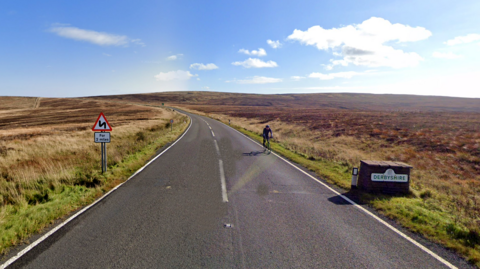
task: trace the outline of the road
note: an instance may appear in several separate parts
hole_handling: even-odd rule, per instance
[[[261,147],[233,129],[211,119],[189,114],[192,119],[191,127],[181,140],[137,175],[100,202],[69,223],[14,263],[10,267],[39,268],[395,268],[447,268],[445,265],[364,212],[353,206],[299,170],[272,154],[264,154]]]

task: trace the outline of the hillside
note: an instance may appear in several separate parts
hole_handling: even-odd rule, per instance
[[[162,103],[167,103],[171,105],[204,105],[215,106],[219,105],[238,106],[268,106],[298,108],[317,108],[351,110],[396,111],[431,111],[438,112],[442,111],[449,112],[480,112],[480,99],[476,98],[464,98],[406,95],[373,94],[337,93],[293,94],[273,94],[269,95],[211,92],[162,92],[160,93],[116,95],[88,97],[90,98],[99,99],[159,105]]]
[[[161,93],[92,97],[98,99],[129,103],[140,103],[158,106],[162,104],[188,109],[221,121],[252,137],[261,141],[261,133],[266,123],[271,125],[275,136],[273,146],[285,152],[285,156],[315,172],[319,177],[348,190],[351,182],[350,169],[358,166],[361,160],[377,160],[398,161],[411,164],[414,168],[411,174],[410,195],[405,197],[373,196],[362,194],[362,203],[368,204],[412,231],[456,251],[473,263],[480,264],[480,232],[479,227],[480,195],[480,99],[401,95],[350,94],[343,93],[262,95],[206,92],[168,92]]]

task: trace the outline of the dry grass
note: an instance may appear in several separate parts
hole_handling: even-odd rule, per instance
[[[29,108],[0,111],[0,229],[2,233],[0,237],[0,253],[48,225],[55,219],[64,215],[78,207],[87,204],[98,195],[126,179],[129,175],[143,164],[159,147],[172,140],[186,127],[184,116],[170,110],[140,106],[112,104],[103,102],[68,99],[42,99],[40,105],[26,98],[26,102],[32,104]],[[112,127],[112,143],[108,144],[108,159],[109,173],[100,174],[100,145],[93,142],[93,133],[90,129],[101,111],[105,114]],[[172,118],[180,123],[170,133],[170,128],[166,128]]]
[[[223,110],[229,110],[229,107],[242,106],[248,106],[253,108],[270,107],[274,107],[279,108],[284,107],[288,108],[315,109],[337,109],[340,111],[357,110],[396,111],[445,111],[480,112],[480,99],[406,95],[378,94],[327,93],[305,94],[249,94],[218,92],[197,92],[166,92],[143,94],[134,94],[102,96],[90,97],[90,99],[101,100],[139,103],[143,104],[158,105],[165,103],[165,105],[180,105],[184,106],[195,105],[221,106]]]
[[[408,163],[414,166],[411,177],[411,188],[413,193],[412,197],[365,196],[365,200],[388,216],[397,220],[406,227],[448,247],[456,250],[478,266],[480,261],[480,119],[480,115],[475,113],[440,112],[387,112],[322,110],[264,107],[260,109],[254,107],[188,106],[184,108],[196,111],[226,123],[230,120],[234,126],[260,134],[266,124],[272,126],[275,139],[282,147],[304,156],[306,160],[326,160],[348,168],[357,167],[363,159],[400,161]],[[330,180],[348,190],[350,183],[349,172],[340,180]],[[325,177],[325,170],[321,175]]]
[[[15,110],[30,109],[35,108],[37,107],[37,103],[39,103],[41,98],[31,97],[0,97],[0,112],[4,112],[6,110]]]
[[[92,98],[157,105],[165,104],[189,109],[227,123],[229,118],[235,127],[256,139],[266,123],[272,125],[278,149],[287,149],[283,153],[312,170],[327,180],[349,190],[351,168],[358,166],[361,159],[401,161],[412,165],[411,186],[412,194],[407,197],[395,197],[380,195],[362,195],[363,200],[409,229],[455,250],[480,267],[480,99],[394,95],[344,94],[301,94],[265,95],[202,92],[170,92],[164,93],[95,97]]]

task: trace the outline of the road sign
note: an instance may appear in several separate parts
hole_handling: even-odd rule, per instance
[[[94,135],[94,139],[95,143],[110,143],[110,133],[108,132],[95,132]]]
[[[108,122],[104,114],[102,113],[100,113],[100,114],[96,121],[94,126],[92,127],[92,131],[112,131],[112,128]]]
[[[171,118],[170,123],[173,123],[175,121],[172,119]]]
[[[162,103],[162,106],[164,106],[164,103]]]

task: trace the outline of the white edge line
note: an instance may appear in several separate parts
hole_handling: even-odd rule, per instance
[[[396,233],[416,246],[442,263],[449,268],[458,269],[458,268],[441,257],[412,238],[407,235],[403,233],[380,218],[351,200],[347,197],[341,194],[327,185],[327,184],[321,181],[299,168],[298,167],[272,151],[272,153],[279,158],[314,180],[322,185],[354,206],[358,209],[365,213]],[[254,140],[232,127],[227,125],[222,122],[219,122],[236,131],[259,146],[263,147],[261,144]]]
[[[219,163],[220,174],[221,182],[222,194],[222,198],[223,202],[228,202],[228,198],[226,188],[226,182],[225,178],[223,164],[223,162],[220,158]]]
[[[0,269],[6,268],[35,247],[54,233],[63,227],[71,221],[76,218],[89,209],[101,201],[124,184],[134,177],[150,164],[166,152],[186,135],[192,124],[192,118],[187,115],[190,119],[190,125],[180,138],[179,138],[171,145],[150,161],[145,165],[139,169],[131,176],[127,180],[122,183],[118,185],[108,192],[91,204],[85,207],[62,223],[57,226],[31,244],[1,265],[0,264]]]

